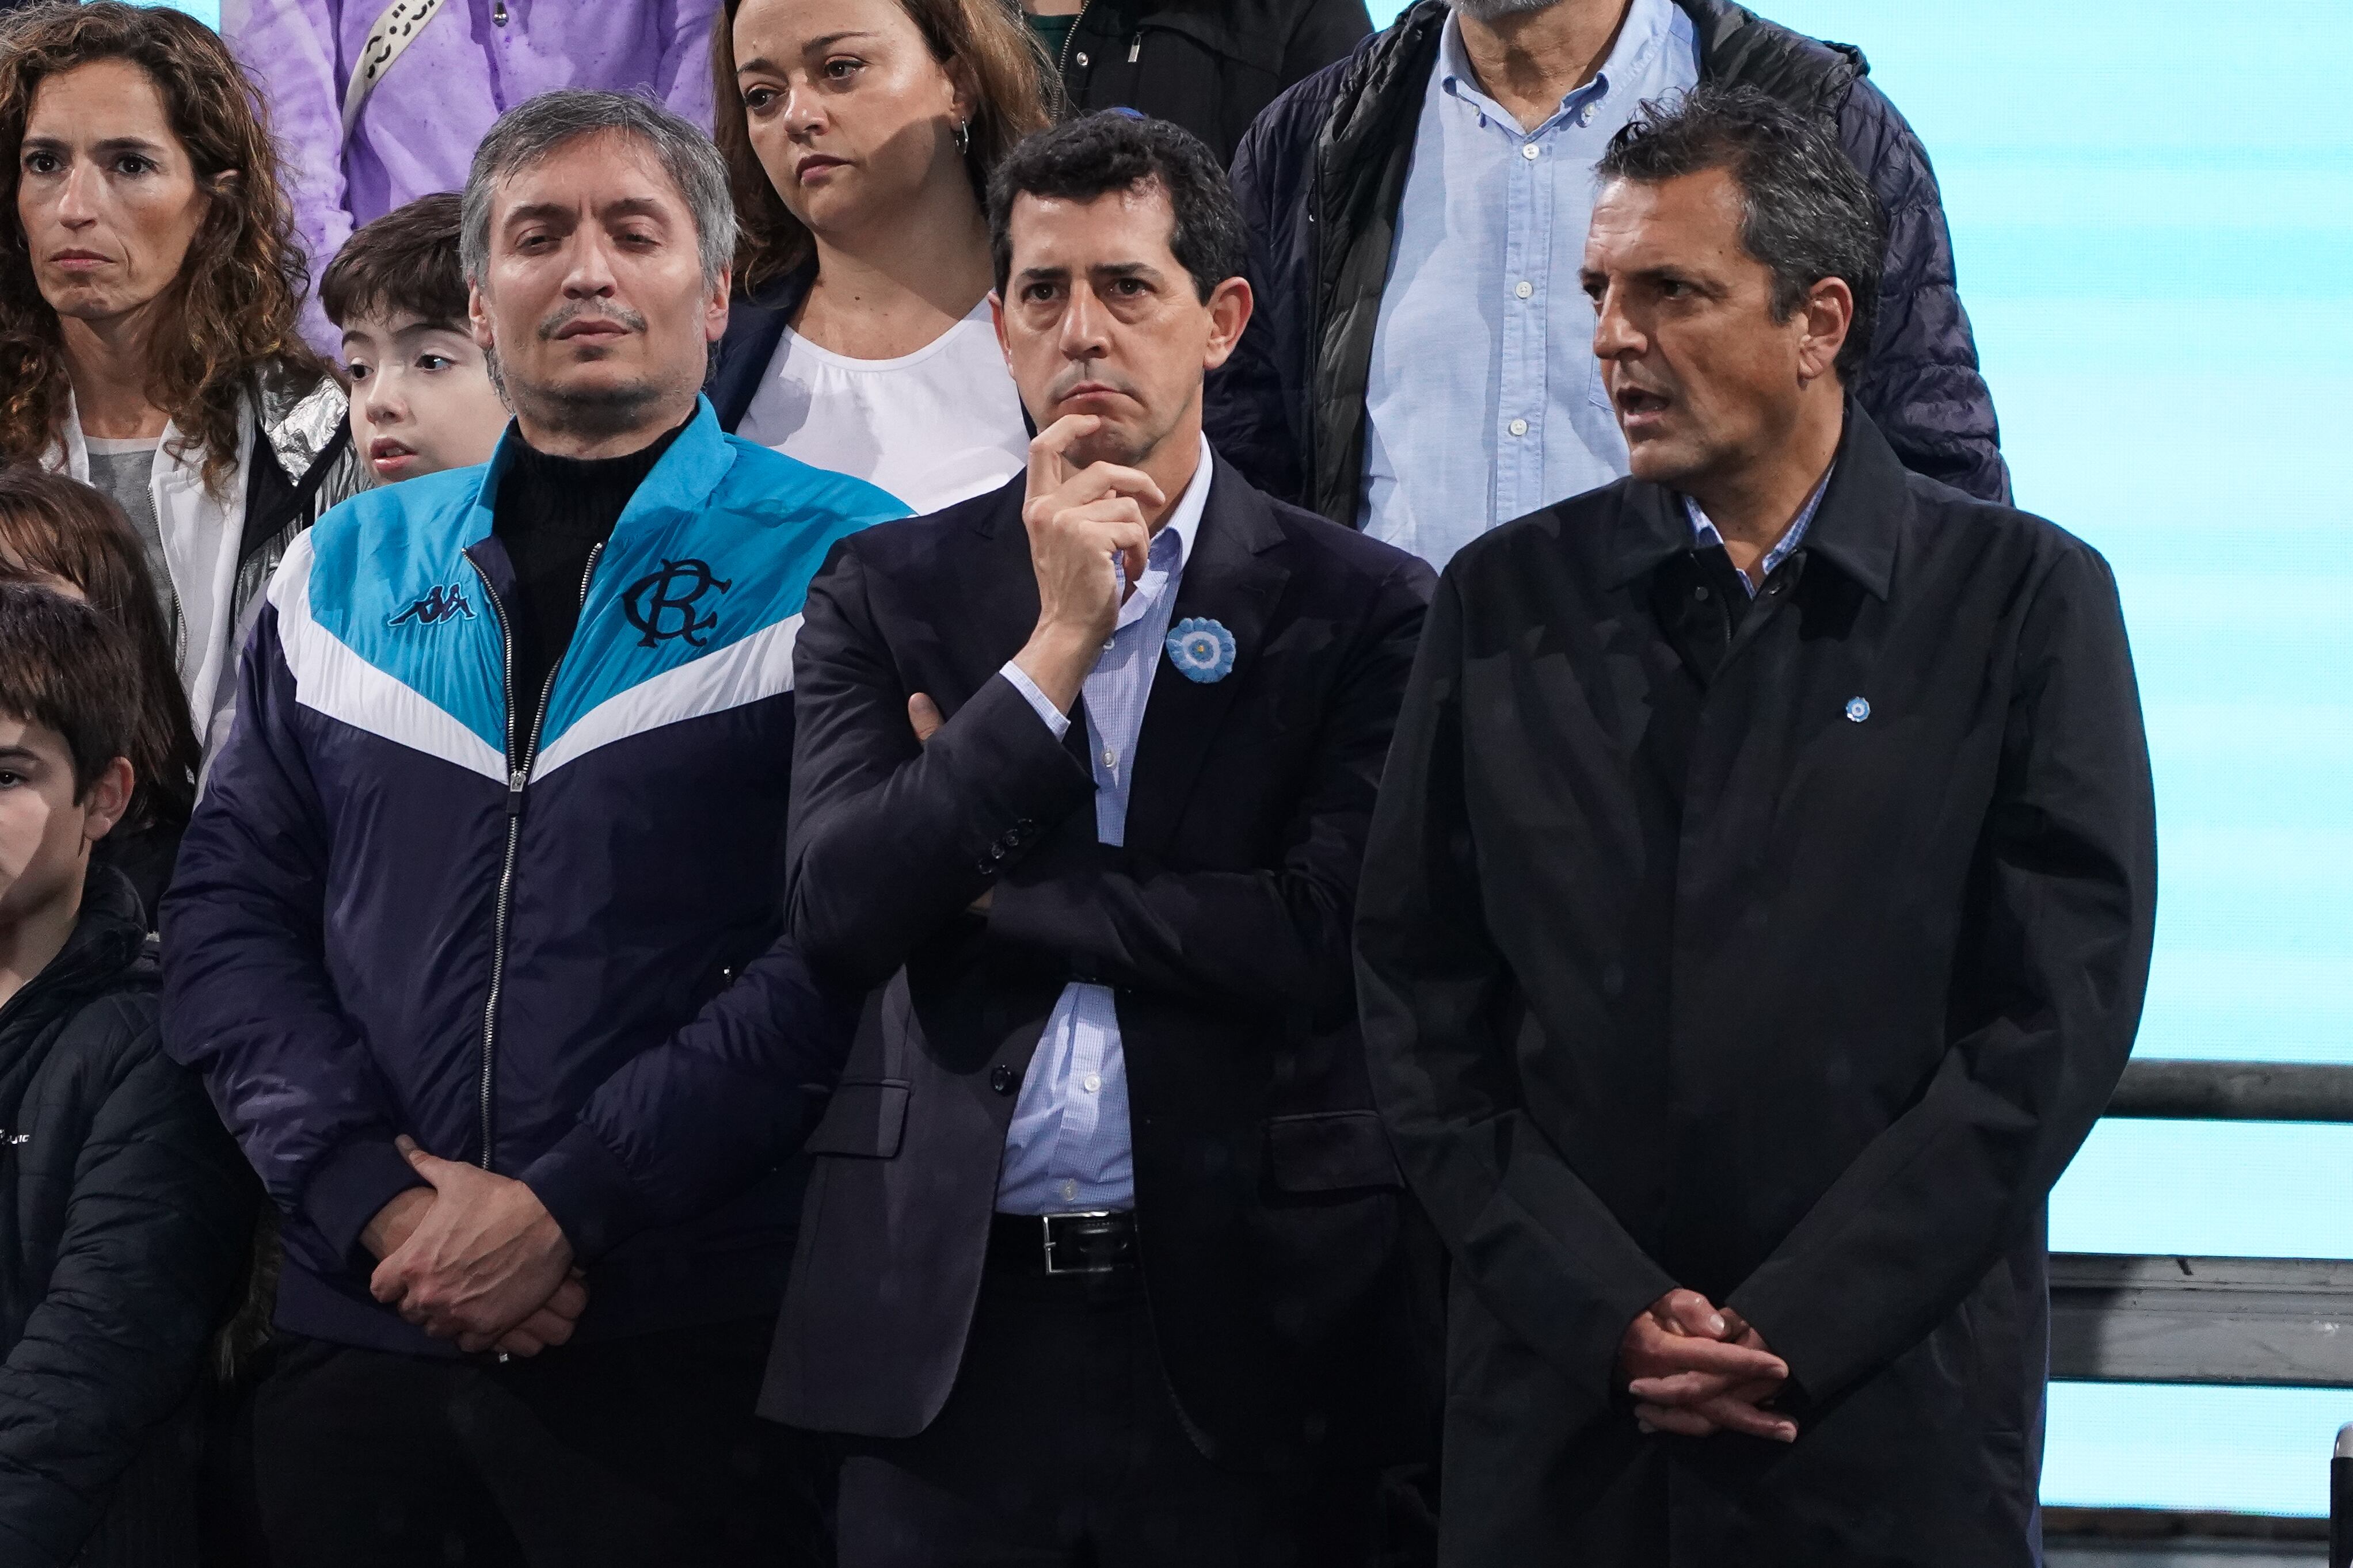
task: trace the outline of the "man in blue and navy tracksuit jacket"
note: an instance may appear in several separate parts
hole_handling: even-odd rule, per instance
[[[725,436],[697,390],[706,342],[723,329],[732,220],[707,141],[642,100],[566,92],[512,111],[476,162],[490,199],[486,257],[469,253],[480,335],[491,335],[516,416],[490,464],[363,493],[298,540],[274,580],[246,654],[234,732],[211,769],[164,914],[172,1054],[197,1068],[285,1217],[277,1361],[256,1405],[262,1523],[279,1564],[443,1562],[453,1541],[470,1563],[796,1563],[815,1550],[812,1467],[752,1412],[799,1207],[798,1151],[836,1076],[857,1003],[820,988],[780,930],[794,639],[808,580],[840,537],[905,510],[883,491]]]

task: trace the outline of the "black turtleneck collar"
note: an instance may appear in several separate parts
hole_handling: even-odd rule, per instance
[[[692,419],[689,419],[638,451],[614,458],[583,459],[549,455],[534,448],[511,427],[511,448],[493,504],[493,530],[514,571],[513,602],[504,605],[513,647],[511,702],[517,717],[512,744],[524,747],[547,680],[575,631],[588,565],[596,547],[606,542],[635,491]]]
[[[628,499],[691,421],[684,422],[636,452],[606,458],[575,458],[542,453],[511,428],[512,453],[496,498],[497,526],[504,531],[512,511],[522,523],[543,522],[569,531],[596,531],[598,538],[607,537]]]

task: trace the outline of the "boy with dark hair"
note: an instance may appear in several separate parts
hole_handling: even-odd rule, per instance
[[[509,416],[469,324],[469,291],[459,259],[460,197],[444,192],[418,199],[364,226],[348,241],[322,276],[320,294],[324,311],[342,333],[342,354],[350,384],[353,446],[379,483],[488,462]]]
[[[128,759],[140,682],[124,634],[88,605],[40,587],[0,582],[0,1560],[25,1563],[113,1563],[120,1542],[181,1540],[193,1561],[195,1476],[185,1426],[206,1346],[246,1265],[255,1183],[194,1076],[164,1056],[157,1037],[158,980],[139,902],[121,873],[90,865],[90,850],[129,805],[135,780]]]

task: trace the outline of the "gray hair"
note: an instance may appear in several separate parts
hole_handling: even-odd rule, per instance
[[[632,135],[648,145],[688,206],[696,226],[699,254],[705,282],[714,282],[732,261],[736,243],[736,216],[723,161],[710,139],[695,126],[648,98],[624,92],[561,89],[534,97],[501,116],[476,149],[464,192],[460,232],[460,259],[467,279],[479,287],[489,259],[493,197],[499,185],[576,138],[607,132]]]
[[[1804,303],[1816,283],[1831,277],[1845,281],[1853,296],[1854,314],[1834,367],[1843,385],[1852,388],[1870,352],[1878,316],[1887,236],[1885,208],[1840,145],[1834,121],[1796,109],[1753,87],[1704,84],[1681,96],[1642,104],[1635,120],[1618,132],[1595,167],[1598,179],[1657,184],[1717,168],[1727,170],[1741,191],[1745,209],[1740,238],[1746,252],[1772,273],[1774,318],[1785,321]]]

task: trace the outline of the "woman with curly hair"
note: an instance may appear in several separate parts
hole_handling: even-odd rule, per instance
[[[717,142],[728,163],[741,227],[734,300],[711,394],[725,429],[811,464],[868,479],[922,513],[994,489],[1025,468],[1029,430],[986,304],[993,276],[983,199],[988,174],[1021,138],[1049,122],[1048,61],[1015,7],[1002,0],[726,0],[712,37]]]
[[[35,11],[11,21],[0,66],[0,463],[40,463],[111,494],[139,532],[198,740],[210,751],[226,733],[239,637],[287,542],[358,485],[340,384],[297,333],[306,271],[258,96],[216,34],[181,13],[104,1]]]

